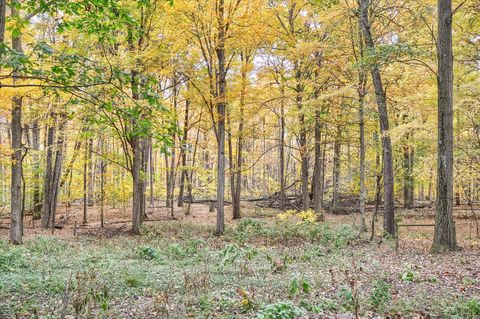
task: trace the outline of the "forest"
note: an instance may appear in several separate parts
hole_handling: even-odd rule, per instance
[[[480,0],[0,0],[0,318],[243,318],[266,319],[441,318],[480,319]]]

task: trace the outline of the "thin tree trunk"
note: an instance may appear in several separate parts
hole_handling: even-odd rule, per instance
[[[225,170],[225,118],[226,96],[226,77],[225,54],[225,49],[226,33],[224,0],[219,0],[217,9],[218,31],[217,39],[218,43],[216,51],[218,62],[218,75],[217,79],[218,83],[218,96],[216,105],[217,109],[217,140],[218,146],[217,163],[217,213],[216,234],[218,235],[223,234],[225,228],[224,215]]]
[[[432,252],[443,252],[457,249],[455,224],[453,218],[453,59],[452,36],[452,0],[438,0],[438,28],[437,45],[438,75],[437,79],[438,87],[438,147],[437,170],[437,203],[434,236],[432,247]]]
[[[82,223],[87,225],[88,219],[87,221],[88,205],[88,154],[88,148],[89,150],[88,144],[87,144],[84,151],[84,155],[83,174],[83,219]]]
[[[178,207],[183,207],[184,199],[185,182],[187,177],[187,172],[186,168],[187,162],[187,149],[188,139],[189,123],[189,119],[190,99],[187,98],[185,104],[185,113],[183,131],[181,145],[181,151],[180,155],[182,168],[181,169],[181,174],[179,187],[179,191],[177,203]]]
[[[322,135],[321,132],[321,110],[317,108],[315,115],[315,148],[314,171],[314,210],[318,221],[324,221],[324,218],[322,204],[322,194],[321,196],[322,188],[322,175],[323,173],[322,168],[323,164],[321,144]]]
[[[143,212],[143,202],[142,198],[144,194],[143,195],[142,171],[142,153],[141,142],[140,137],[133,137],[131,142],[133,150],[133,160],[132,173],[133,185],[132,220],[132,232],[137,235],[140,234],[140,228],[142,220]]]
[[[235,190],[232,198],[233,206],[233,219],[241,219],[240,203],[241,199],[242,177],[243,151],[244,142],[243,138],[244,132],[244,112],[246,93],[247,83],[248,79],[247,68],[250,62],[250,55],[243,53],[241,55],[242,64],[241,79],[242,86],[240,96],[239,124],[238,128],[237,149],[237,156],[235,168],[236,179],[235,186]]]
[[[33,161],[34,176],[33,197],[33,219],[37,219],[41,218],[42,205],[41,190],[40,158],[39,154],[40,148],[40,130],[37,118],[35,119],[32,126],[32,139]]]
[[[280,145],[279,149],[280,165],[280,204],[281,210],[285,210],[285,130],[285,104],[284,93],[285,95],[283,84],[281,87],[282,100],[281,98],[280,122]]]
[[[332,206],[334,212],[338,209],[340,188],[340,169],[341,143],[341,134],[342,130],[340,126],[341,125],[337,125],[337,130],[336,137],[334,143],[333,166],[333,187]]]
[[[105,208],[105,177],[107,164],[103,158],[103,156],[100,161],[100,205],[101,203],[100,210],[100,220],[101,228],[104,228],[105,212],[104,214]],[[104,137],[100,135],[100,148],[101,152],[104,152]]]
[[[62,114],[59,125],[58,132],[56,147],[56,152],[52,175],[51,178],[51,190],[50,188],[51,196],[50,206],[49,223],[49,227],[53,228],[55,224],[56,213],[56,209],[58,201],[59,187],[63,161],[64,143],[65,131],[66,119],[66,115]]]
[[[94,168],[93,147],[93,140],[91,137],[88,141],[88,176],[87,174],[88,182],[88,191],[87,200],[88,206],[93,206],[94,204]]]
[[[53,156],[53,145],[54,141],[55,131],[54,123],[51,123],[47,130],[46,147],[47,151],[46,160],[46,165],[44,181],[44,199],[43,206],[42,227],[46,228],[50,227],[51,213],[51,203],[53,199],[52,188],[51,186],[53,177],[52,178]],[[50,113],[50,116],[53,120],[54,115]]]
[[[359,98],[359,155],[360,159],[359,163],[360,179],[360,190],[359,201],[361,217],[360,230],[363,232],[367,231],[366,223],[365,210],[366,189],[365,184],[365,159],[366,155],[365,144],[365,131],[364,108],[365,86],[364,86],[366,79],[366,75],[364,74],[360,76]]]
[[[384,231],[394,237],[396,231],[395,227],[394,210],[394,189],[393,156],[391,142],[386,96],[378,64],[374,62],[371,68],[371,74],[374,86],[378,110],[382,142],[384,169]],[[375,51],[375,46],[370,29],[370,24],[368,14],[370,0],[360,0],[360,22],[365,43],[368,50]]]

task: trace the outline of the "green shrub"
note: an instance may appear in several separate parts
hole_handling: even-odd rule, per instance
[[[449,318],[456,319],[473,319],[480,318],[480,299],[476,299],[472,299],[459,301],[450,307],[446,308],[445,312],[445,316]]]
[[[391,285],[385,281],[383,280],[376,280],[373,285],[373,289],[369,299],[370,303],[370,304],[374,310],[379,310],[384,308],[388,304],[391,299]]]
[[[25,257],[25,251],[23,247],[8,247],[0,248],[0,273],[5,272],[13,272],[22,269],[28,268],[28,263]]]
[[[409,282],[415,282],[419,280],[419,275],[418,273],[411,270],[406,270],[405,272],[401,274],[400,278],[402,281]]]
[[[267,305],[262,308],[257,315],[255,319],[294,319],[300,316],[305,313],[304,309],[298,307],[288,302],[278,302],[278,303]]]
[[[152,260],[159,259],[160,257],[160,253],[154,248],[150,246],[143,246],[139,248],[139,255],[144,259],[148,260]]]

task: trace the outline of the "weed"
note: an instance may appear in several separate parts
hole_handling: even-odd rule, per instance
[[[267,305],[262,308],[257,315],[255,319],[293,319],[299,317],[305,313],[304,309],[298,307],[291,303],[287,302],[278,302],[278,303]]]
[[[456,303],[450,307],[446,308],[444,315],[449,318],[456,319],[471,319],[480,318],[480,299],[470,299],[468,300],[462,300]]]
[[[160,257],[160,253],[154,248],[150,246],[143,246],[139,248],[139,253],[142,258],[148,260],[152,260],[159,259]]]
[[[383,280],[376,280],[373,285],[373,289],[369,299],[370,303],[370,304],[374,310],[379,310],[384,309],[385,306],[390,302],[391,298],[391,285],[387,282]]]
[[[400,278],[402,281],[409,282],[415,282],[419,280],[419,275],[417,272],[410,270],[406,270],[405,272],[401,274]]]

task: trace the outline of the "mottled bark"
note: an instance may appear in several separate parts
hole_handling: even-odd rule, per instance
[[[11,242],[14,244],[22,244],[23,228],[23,223],[22,180],[22,122],[22,109],[23,97],[17,94],[12,97],[11,122],[11,144],[13,152],[12,154],[11,177],[11,220],[9,237]],[[18,52],[22,52],[22,44],[20,35],[15,35],[12,31],[12,49]],[[11,9],[11,14],[13,19],[18,18],[19,14],[14,5]],[[19,74],[17,70],[14,70],[13,77],[13,84],[17,83]]]
[[[218,62],[218,73],[217,77],[218,85],[218,95],[216,104],[217,120],[217,141],[218,145],[217,160],[217,211],[216,234],[218,235],[223,234],[225,228],[224,215],[225,170],[225,118],[226,96],[226,72],[225,49],[226,35],[225,12],[225,5],[224,0],[219,0],[217,8],[218,33],[217,38],[218,41],[216,51]]]
[[[437,43],[438,75],[437,79],[438,89],[438,142],[437,165],[437,193],[435,225],[434,237],[432,247],[432,252],[442,252],[457,249],[455,225],[453,218],[453,59],[452,36],[452,0],[438,0],[438,30]]]

